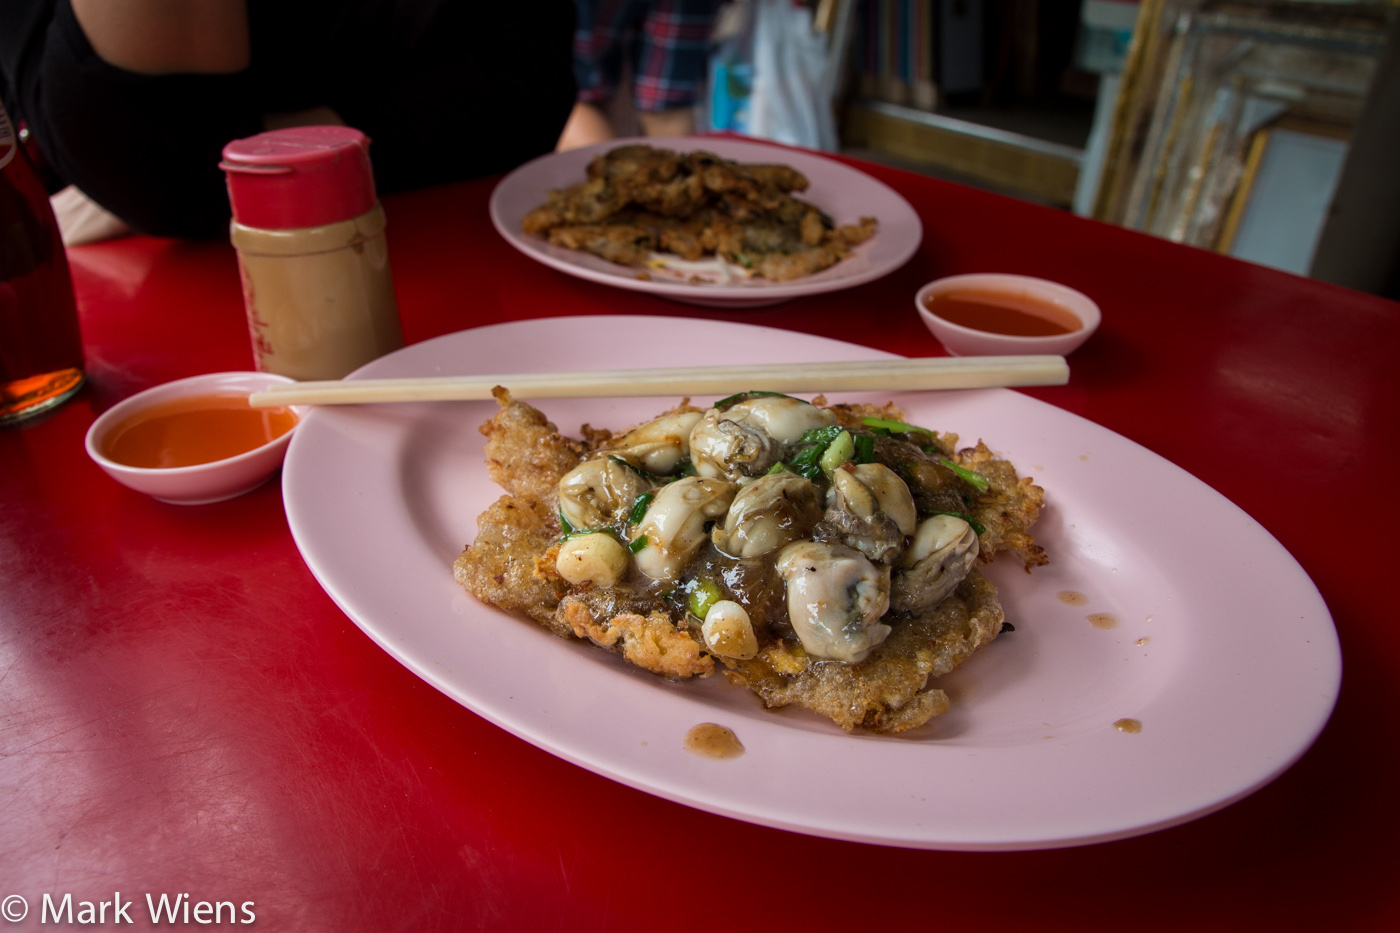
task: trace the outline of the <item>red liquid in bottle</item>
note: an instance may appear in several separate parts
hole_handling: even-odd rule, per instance
[[[74,295],[66,255],[46,191],[30,167],[4,110],[0,107],[0,424],[18,420],[57,405],[76,391],[83,381],[83,354]]]

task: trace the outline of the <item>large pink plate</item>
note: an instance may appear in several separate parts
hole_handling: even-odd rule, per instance
[[[748,693],[721,678],[675,685],[626,665],[615,656],[479,604],[454,584],[450,565],[475,532],[475,516],[501,493],[486,477],[479,425],[495,411],[493,403],[438,403],[317,409],[296,430],[286,461],[283,493],[294,538],[319,582],[364,632],[418,676],[488,720],[557,756],[636,788],[711,812],[804,833],[910,847],[997,850],[1057,847],[1132,836],[1199,817],[1253,792],[1289,767],[1316,737],[1333,708],[1340,680],[1340,650],[1328,611],[1310,579],[1275,539],[1241,510],[1181,469],[1106,429],[1009,389],[894,395],[912,421],[985,441],[1045,487],[1048,506],[1036,531],[1054,562],[1028,575],[1012,560],[991,567],[1014,628],[941,682],[956,703],[950,713],[903,737],[848,734],[804,711],[765,712]],[[884,353],[822,338],[703,319],[600,317],[519,322],[465,331],[408,347],[362,368],[358,377],[585,369],[599,360],[669,358],[682,346],[686,356],[742,362],[879,358]],[[539,405],[567,433],[586,423],[617,428],[645,420],[677,399],[550,400]],[[687,729],[708,721],[732,727],[748,751],[736,760],[698,759],[682,747]],[[1142,723],[1136,734],[1114,726],[1127,718]],[[1084,594],[1082,606],[1059,598],[1062,593]]]
[[[491,196],[490,213],[494,225],[505,239],[528,256],[565,273],[620,288],[654,294],[689,303],[724,308],[742,308],[772,305],[798,297],[852,287],[884,276],[902,266],[920,246],[923,226],[913,208],[894,190],[858,170],[822,156],[758,142],[716,138],[626,139],[542,156],[514,170],[499,183]],[[582,182],[590,159],[614,147],[631,143],[643,143],[679,151],[701,149],[742,162],[782,162],[804,173],[811,185],[800,197],[822,209],[837,223],[853,223],[865,215],[878,218],[878,234],[836,265],[817,274],[791,282],[749,281],[725,285],[637,279],[638,269],[613,264],[593,255],[550,245],[543,237],[525,235],[520,224],[526,213],[543,203],[550,191]]]

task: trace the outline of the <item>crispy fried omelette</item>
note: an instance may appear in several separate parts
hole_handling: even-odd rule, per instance
[[[672,254],[690,262],[718,256],[749,274],[773,281],[785,281],[812,274],[839,262],[853,247],[874,235],[877,224],[874,218],[861,218],[858,223],[839,226],[817,208],[791,195],[809,186],[803,174],[783,165],[742,164],[702,151],[684,153],[643,145],[626,145],[592,159],[584,182],[551,193],[546,203],[527,214],[521,223],[525,233],[544,236],[552,244],[593,254],[622,265],[657,268],[665,266],[658,254]]]
[[[1002,551],[1014,552],[1029,570],[1048,561],[1028,531],[1042,507],[1043,491],[982,444],[958,450],[956,437],[905,424],[898,408],[809,402],[774,393],[743,393],[703,410],[685,402],[654,420],[618,434],[584,425],[579,439],[564,436],[540,411],[497,388],[498,413],[483,426],[489,475],[507,492],[478,518],[478,535],[454,563],[455,579],[475,596],[505,611],[526,615],[562,637],[586,639],[638,666],[675,680],[712,675],[718,665],[731,682],[749,688],[769,708],[794,705],[811,709],[844,728],[889,733],[915,728],[950,708],[946,694],[931,684],[998,636],[1005,619],[995,588],[976,569]]]

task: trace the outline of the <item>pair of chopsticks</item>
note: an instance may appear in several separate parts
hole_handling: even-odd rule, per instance
[[[403,402],[486,400],[492,398],[492,388],[504,385],[516,399],[684,395],[689,396],[725,395],[752,390],[787,392],[882,391],[940,390],[1066,384],[1069,372],[1064,357],[1041,355],[900,359],[614,370],[583,372],[517,373],[468,376],[320,381],[273,385],[250,395],[249,404],[255,408],[295,405],[344,405]]]

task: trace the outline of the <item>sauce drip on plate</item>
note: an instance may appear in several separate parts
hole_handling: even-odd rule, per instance
[[[959,290],[928,296],[924,302],[931,313],[951,323],[986,332],[1012,336],[1052,336],[1070,333],[1084,326],[1075,315],[1058,305],[1033,295],[988,291]]]
[[[114,428],[104,445],[104,454],[112,460],[131,467],[165,469],[203,464],[235,456],[256,449],[288,432],[296,424],[297,416],[288,408],[254,409],[249,406],[246,394],[229,393],[190,397],[172,401],[135,413]]]
[[[715,759],[727,759],[739,757],[744,754],[744,747],[737,737],[729,728],[713,723],[703,723],[691,728],[685,736],[684,745],[687,751],[698,756]]]

